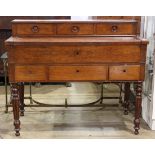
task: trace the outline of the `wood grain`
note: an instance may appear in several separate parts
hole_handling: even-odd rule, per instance
[[[109,80],[140,80],[140,65],[118,65],[114,66],[110,66],[109,69]]]

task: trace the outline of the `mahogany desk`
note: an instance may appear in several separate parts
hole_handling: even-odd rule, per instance
[[[139,133],[141,107],[142,93],[142,81],[144,80],[146,49],[148,41],[137,36],[137,29],[136,29],[138,22],[135,20],[98,20],[78,21],[62,20],[58,21],[50,20],[14,20],[12,23],[12,29],[13,33],[11,37],[5,42],[8,50],[9,80],[11,84],[11,102],[13,106],[14,122],[16,136],[20,136],[20,126],[19,113],[24,111],[23,106],[23,87],[22,82],[70,82],[77,81],[81,82],[85,81],[94,82],[133,82],[137,85],[136,94],[136,103],[134,124],[135,134]]]

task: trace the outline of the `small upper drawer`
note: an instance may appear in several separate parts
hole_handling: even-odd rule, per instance
[[[31,36],[38,36],[36,35],[42,36],[47,35],[45,36],[50,35],[51,35],[55,34],[56,26],[53,24],[34,24],[28,23],[30,24],[19,24],[13,25],[16,27],[14,28],[13,29],[13,35],[17,35],[18,36],[22,35]]]
[[[119,23],[115,22],[117,23],[100,23],[96,25],[96,34],[101,35],[135,35],[136,33],[136,22],[134,23]]]
[[[61,24],[57,24],[57,34],[60,35],[87,35],[94,34],[94,25],[92,24],[82,23],[84,24],[74,23],[63,23]]]
[[[139,65],[116,65],[114,66],[109,66],[109,80],[140,80],[141,68],[141,66]]]

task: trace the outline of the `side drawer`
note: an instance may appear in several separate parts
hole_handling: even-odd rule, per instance
[[[137,65],[117,65],[113,66],[109,66],[109,80],[141,80],[141,76],[140,78],[141,72],[141,67],[143,66]]]
[[[13,35],[17,35],[18,36],[22,35],[23,37],[23,35],[28,36],[46,36],[44,35],[48,36],[53,35],[56,33],[56,26],[53,24],[34,24],[28,23],[30,24],[16,24],[12,26],[14,26],[13,31]]]
[[[107,66],[102,65],[90,66],[85,66],[78,65],[74,66],[50,66],[49,69],[49,80],[52,81],[89,81],[106,80],[107,78]]]
[[[135,35],[137,31],[136,30],[136,22],[132,23],[100,23],[96,25],[96,34],[101,35]]]
[[[94,34],[94,24],[89,24],[85,23],[87,24],[83,23],[85,24],[73,23],[75,24],[71,23],[63,23],[65,24],[61,23],[63,24],[57,24],[57,34],[60,35],[87,35]]]
[[[47,80],[46,67],[44,66],[39,66],[29,65],[25,66],[20,65],[16,66],[15,67],[15,81],[33,82],[38,81],[45,81]]]

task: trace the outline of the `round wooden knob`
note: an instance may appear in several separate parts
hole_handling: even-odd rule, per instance
[[[112,32],[117,32],[118,28],[118,26],[114,25],[112,27]]]
[[[77,26],[72,26],[71,31],[75,33],[79,32],[80,28]]]
[[[33,33],[35,33],[39,32],[39,27],[37,26],[33,26],[32,29],[31,29]]]
[[[78,73],[81,71],[77,70],[75,71]]]

